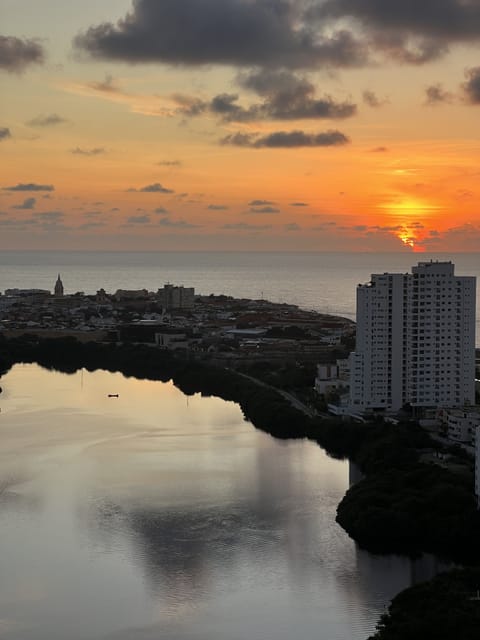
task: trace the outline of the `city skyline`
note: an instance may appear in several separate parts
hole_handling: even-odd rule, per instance
[[[0,185],[0,249],[171,250],[409,251],[450,252],[478,250],[480,235],[476,129],[480,104],[480,1],[428,0],[420,5],[393,0],[380,3],[369,0],[109,0],[59,4],[50,0],[1,0],[0,73],[3,91],[0,118],[0,152],[3,164]]]

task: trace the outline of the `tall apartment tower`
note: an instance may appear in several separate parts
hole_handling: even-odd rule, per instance
[[[356,351],[350,355],[350,403],[352,408],[358,410],[378,409],[397,410],[407,404],[421,408],[444,406],[459,407],[475,403],[475,345],[476,277],[455,276],[452,262],[418,262],[410,274],[385,273],[371,275],[371,282],[357,287],[357,330]]]

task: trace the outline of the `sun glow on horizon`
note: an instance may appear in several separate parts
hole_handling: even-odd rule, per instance
[[[433,202],[415,198],[405,197],[378,205],[380,209],[386,212],[390,221],[395,220],[395,225],[391,228],[394,235],[406,246],[410,248],[415,252],[421,252],[426,251],[422,245],[422,240],[428,235],[427,222],[430,227],[436,214],[443,210],[443,206]]]
[[[444,208],[441,205],[416,198],[404,198],[385,203],[379,205],[379,208],[388,212],[393,215],[406,215],[417,218],[422,215],[440,211]]]

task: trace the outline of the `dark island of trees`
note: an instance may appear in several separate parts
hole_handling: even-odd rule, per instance
[[[141,345],[119,345],[103,343],[81,343],[72,338],[40,339],[33,335],[8,340],[0,335],[0,372],[5,372],[15,363],[34,363],[71,374],[82,367],[90,371],[102,369],[138,378],[173,382],[185,394],[214,395],[239,404],[245,417],[256,427],[278,438],[308,438],[318,443],[333,457],[348,458],[359,466],[366,477],[349,489],[337,508],[337,521],[362,548],[376,553],[400,553],[414,556],[427,551],[466,566],[480,565],[480,518],[473,491],[473,465],[463,464],[459,473],[424,460],[440,452],[443,446],[433,442],[425,431],[413,422],[392,425],[380,421],[360,424],[335,418],[309,417],[293,407],[289,400],[271,388],[260,385],[236,372]],[[421,633],[415,625],[417,599],[421,593],[429,612],[437,589],[446,594],[480,573],[473,571],[447,574],[436,581],[406,591],[395,598],[388,615],[381,618],[375,640],[453,638],[444,625],[442,634]],[[458,615],[465,622],[471,611],[480,611],[480,602],[470,601],[463,608],[458,604]],[[465,632],[454,637],[465,639],[472,637]]]
[[[480,597],[479,593],[480,577],[480,569],[455,570],[438,576],[431,581],[414,586],[402,592],[394,598],[387,614],[383,615],[377,625],[377,632],[368,640],[477,640],[479,636],[480,622]]]

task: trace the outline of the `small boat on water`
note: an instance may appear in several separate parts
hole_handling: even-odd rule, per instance
[[[119,396],[118,392],[117,394],[108,394],[108,396],[106,397],[113,398],[118,398]]]

